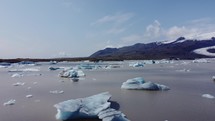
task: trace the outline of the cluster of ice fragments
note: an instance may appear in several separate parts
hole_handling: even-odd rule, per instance
[[[69,70],[64,70],[61,72],[59,74],[60,77],[69,78],[77,78],[85,76],[84,72],[81,70],[67,69]]]
[[[147,82],[141,77],[136,77],[138,78],[129,79],[125,82],[123,83],[121,87],[122,89],[137,90],[169,90],[170,88],[164,85],[159,84],[151,82]]]
[[[99,94],[84,98],[74,99],[68,100],[54,105],[57,109],[56,119],[61,120],[75,119],[82,118],[98,118],[103,120],[101,121],[129,121],[122,112],[116,110],[110,107],[111,106],[111,102],[109,102],[111,95],[110,96],[109,92],[104,92]]]

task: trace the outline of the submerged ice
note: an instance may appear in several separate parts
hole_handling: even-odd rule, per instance
[[[141,77],[135,77],[137,78],[129,79],[125,82],[124,81],[121,87],[122,89],[137,90],[169,90],[169,87],[168,87],[164,85],[159,84],[151,82],[147,82]]]
[[[56,119],[61,120],[75,119],[82,118],[98,118],[103,120],[104,121],[128,121],[130,120],[126,119],[124,114],[119,111],[117,111],[114,109],[110,108],[111,102],[109,102],[111,95],[108,93],[110,92],[105,92],[99,94],[84,98],[74,99],[68,100],[54,105],[57,109]]]

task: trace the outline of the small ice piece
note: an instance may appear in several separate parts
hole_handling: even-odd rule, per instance
[[[10,105],[14,105],[16,101],[15,99],[13,99],[9,100],[9,101],[4,103],[3,105],[6,106]]]
[[[50,91],[50,93],[55,94],[61,94],[65,92],[62,90],[52,90],[54,91]]]
[[[51,67],[50,65],[49,70],[52,71],[60,69],[59,67]]]
[[[130,63],[129,66],[136,67],[144,67],[144,64],[141,62],[137,62],[135,63]]]
[[[32,98],[34,96],[32,95],[26,95],[26,98]]]
[[[164,85],[159,84],[151,82],[145,82],[145,80],[141,77],[136,77],[138,78],[128,79],[125,83],[124,81],[121,87],[122,89],[137,90],[169,90],[169,87],[168,87]]]
[[[67,70],[62,70],[64,71],[60,72],[59,76],[61,77],[68,78],[77,78],[81,76],[85,76],[84,72],[80,70],[76,70],[78,71],[71,69]]]
[[[193,63],[209,63],[209,61],[205,59],[197,59],[193,60]]]
[[[213,81],[215,81],[215,76],[212,77]]]
[[[58,103],[53,106],[57,108],[57,110],[56,119],[61,120],[75,119],[82,118],[96,118],[98,117],[104,121],[115,121],[113,120],[122,121],[130,121],[124,117],[126,116],[120,112],[110,108],[111,102],[109,102],[109,100],[111,97],[112,96],[108,93],[110,92],[104,92],[99,94],[84,98],[73,99]],[[123,120],[124,119],[126,120]]]
[[[190,72],[190,70],[188,69],[180,69],[182,70],[177,70],[175,71],[182,72]]]
[[[23,69],[14,69],[7,71],[10,72],[36,72],[41,71],[39,69],[35,68],[27,68]]]
[[[21,77],[24,75],[22,74],[16,73],[11,76],[12,78]]]
[[[34,85],[38,83],[39,82],[33,82]]]
[[[18,83],[14,83],[13,86],[22,86],[26,83],[22,82],[16,82]]]
[[[204,94],[201,96],[205,98],[214,99],[215,97],[213,95],[209,94]]]

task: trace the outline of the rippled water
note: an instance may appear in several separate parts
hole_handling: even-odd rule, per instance
[[[202,98],[202,94],[208,94],[215,95],[215,84],[212,79],[215,74],[215,62],[207,63],[193,63],[190,61],[185,61],[189,64],[183,64],[182,60],[174,63],[146,65],[142,68],[137,68],[129,67],[127,62],[119,63],[122,68],[108,69],[83,70],[86,75],[85,79],[82,79],[76,82],[69,79],[64,79],[57,77],[60,70],[52,71],[48,71],[49,63],[43,63],[39,66],[21,67],[24,68],[38,68],[40,72],[25,72],[23,77],[15,78],[10,77],[13,73],[7,71],[19,67],[5,68],[0,68],[0,121],[56,121],[55,116],[57,112],[53,105],[65,100],[80,98],[93,95],[102,92],[109,91],[112,96],[111,100],[116,101],[119,105],[119,109],[132,121],[166,121],[164,120],[173,121],[214,121],[215,117],[214,113],[215,111],[215,99]],[[155,82],[169,86],[171,90],[167,91],[149,91],[125,90],[120,88],[122,83],[127,80],[135,77],[142,77],[147,81]],[[56,65],[51,65],[55,67],[71,67],[79,63],[59,63]],[[4,103],[11,99],[15,99],[16,101],[15,105],[7,106],[3,106]],[[61,94],[50,94],[54,90],[62,90],[65,92]],[[25,82],[25,85],[21,86],[14,86],[12,85],[17,82]],[[26,98],[25,96],[30,94],[34,96],[31,98]],[[191,70],[189,71],[183,71],[185,70]]]

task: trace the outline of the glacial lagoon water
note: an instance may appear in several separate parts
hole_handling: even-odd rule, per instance
[[[129,67],[129,61],[121,62],[104,62],[101,64],[114,64],[121,67],[119,68],[103,69],[83,70],[86,76],[77,81],[65,78],[61,78],[57,75],[62,71],[62,69],[51,71],[47,68],[51,66],[56,67],[71,67],[82,63],[84,62],[62,62],[55,65],[51,65],[48,63],[40,63],[40,65],[34,66],[14,66],[6,68],[0,68],[0,121],[57,121],[55,118],[57,111],[53,105],[66,100],[86,97],[108,91],[112,96],[111,101],[116,102],[117,108],[121,111],[132,121],[166,121],[164,120],[173,121],[214,121],[215,117],[214,113],[215,111],[215,99],[210,99],[202,97],[203,94],[210,94],[215,96],[215,84],[212,78],[215,74],[215,59],[209,59],[210,63],[194,63],[191,61],[174,61],[174,63],[146,64],[142,67]],[[151,81],[155,83],[163,84],[171,88],[167,91],[155,91],[133,90],[120,89],[123,82],[134,77],[142,77],[147,81]],[[32,68],[37,69],[40,71],[22,72],[7,72],[14,69],[23,69],[25,68]],[[10,105],[4,106],[3,104],[12,99],[16,100],[14,105]],[[17,77],[10,77],[15,73],[23,74],[23,76]],[[23,85],[17,86],[12,85],[17,82],[24,83]],[[89,120],[88,118],[81,121],[100,121],[97,119]],[[62,93],[50,93],[50,91],[58,92],[63,91]],[[32,98],[27,98],[26,95],[32,95]],[[79,120],[71,120],[75,121]]]

